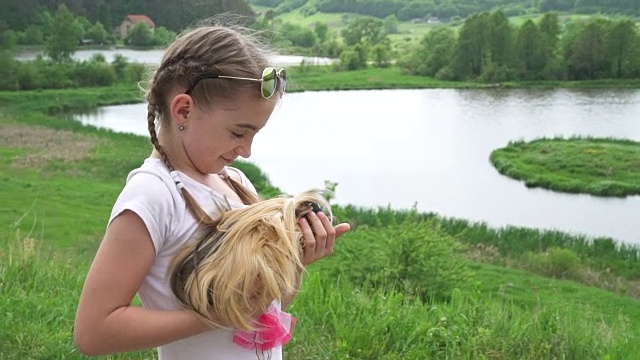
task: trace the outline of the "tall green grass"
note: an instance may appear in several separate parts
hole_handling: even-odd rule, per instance
[[[285,348],[285,359],[488,359],[628,359],[629,354],[639,354],[640,346],[637,336],[640,312],[637,301],[600,290],[587,288],[569,282],[552,280],[517,271],[476,264],[477,284],[451,290],[450,300],[446,302],[425,302],[403,292],[364,288],[339,277],[328,276],[317,266],[312,266],[305,276],[302,290],[289,310],[298,320],[293,339]],[[83,359],[72,344],[72,327],[75,308],[90,258],[68,255],[48,248],[25,234],[18,233],[0,242],[0,303],[4,315],[0,319],[0,359]],[[115,359],[131,359],[154,358],[155,350],[149,350],[109,357]]]

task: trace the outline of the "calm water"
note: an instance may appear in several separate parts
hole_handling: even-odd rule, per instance
[[[128,61],[133,62],[152,64],[159,64],[164,53],[163,49],[145,50],[123,49],[112,49],[110,50],[80,50],[75,52],[72,57],[76,60],[81,61],[86,61],[92,58],[94,54],[101,53],[105,58],[107,62],[112,62],[116,54],[124,56]],[[315,64],[322,65],[332,64],[333,59],[316,57],[308,57],[289,55],[275,55],[270,58],[271,64],[277,66],[288,66],[299,65],[302,60]],[[16,59],[23,61],[28,61],[33,60],[38,56],[44,54],[39,51],[28,51],[16,54]]]
[[[640,90],[589,91],[549,90],[378,90],[373,91],[315,92],[287,94],[266,127],[255,139],[252,160],[268,174],[273,183],[287,192],[297,192],[312,187],[322,186],[325,179],[338,182],[336,202],[368,207],[385,206],[408,208],[416,204],[418,209],[475,221],[484,221],[493,226],[513,225],[560,230],[593,236],[609,236],[628,243],[640,244],[640,196],[621,199],[557,193],[540,189],[528,189],[522,183],[500,175],[488,161],[491,150],[504,146],[511,140],[574,135],[625,138],[640,141]],[[100,108],[96,113],[77,117],[81,122],[146,136],[146,109],[144,104]]]

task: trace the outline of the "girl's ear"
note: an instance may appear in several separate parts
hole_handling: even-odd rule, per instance
[[[189,114],[193,111],[194,103],[193,98],[186,94],[179,94],[174,96],[170,104],[170,112],[172,117],[172,121],[175,126],[186,125],[189,119]]]

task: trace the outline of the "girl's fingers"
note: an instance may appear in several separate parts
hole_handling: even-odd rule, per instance
[[[350,224],[346,223],[341,223],[335,227],[335,237],[337,238],[339,237],[350,230]]]
[[[316,245],[316,249],[323,249],[326,247],[327,231],[321,220],[317,214],[311,212],[306,216],[312,227],[315,237]],[[317,213],[320,214],[322,213]]]
[[[304,237],[303,258],[306,258],[308,253],[311,251],[315,252],[316,245],[315,238],[312,231],[311,226],[305,217],[299,219],[299,224],[301,228]]]
[[[299,220],[304,239],[305,245],[303,249],[303,263],[306,265],[324,257],[332,254],[336,238],[350,230],[350,225],[345,222],[334,227],[328,217],[323,212],[316,213],[311,213]]]
[[[318,213],[317,215],[321,223],[326,234],[325,247],[328,254],[332,253],[335,242],[336,236],[336,231],[329,219],[324,213]]]

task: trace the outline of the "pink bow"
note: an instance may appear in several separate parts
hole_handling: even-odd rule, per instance
[[[286,344],[291,338],[291,334],[296,322],[296,318],[287,313],[280,310],[273,305],[271,305],[268,311],[262,314],[258,319],[258,326],[260,330],[250,332],[239,330],[235,330],[233,342],[246,349],[255,349],[259,351],[268,350],[272,348]]]

